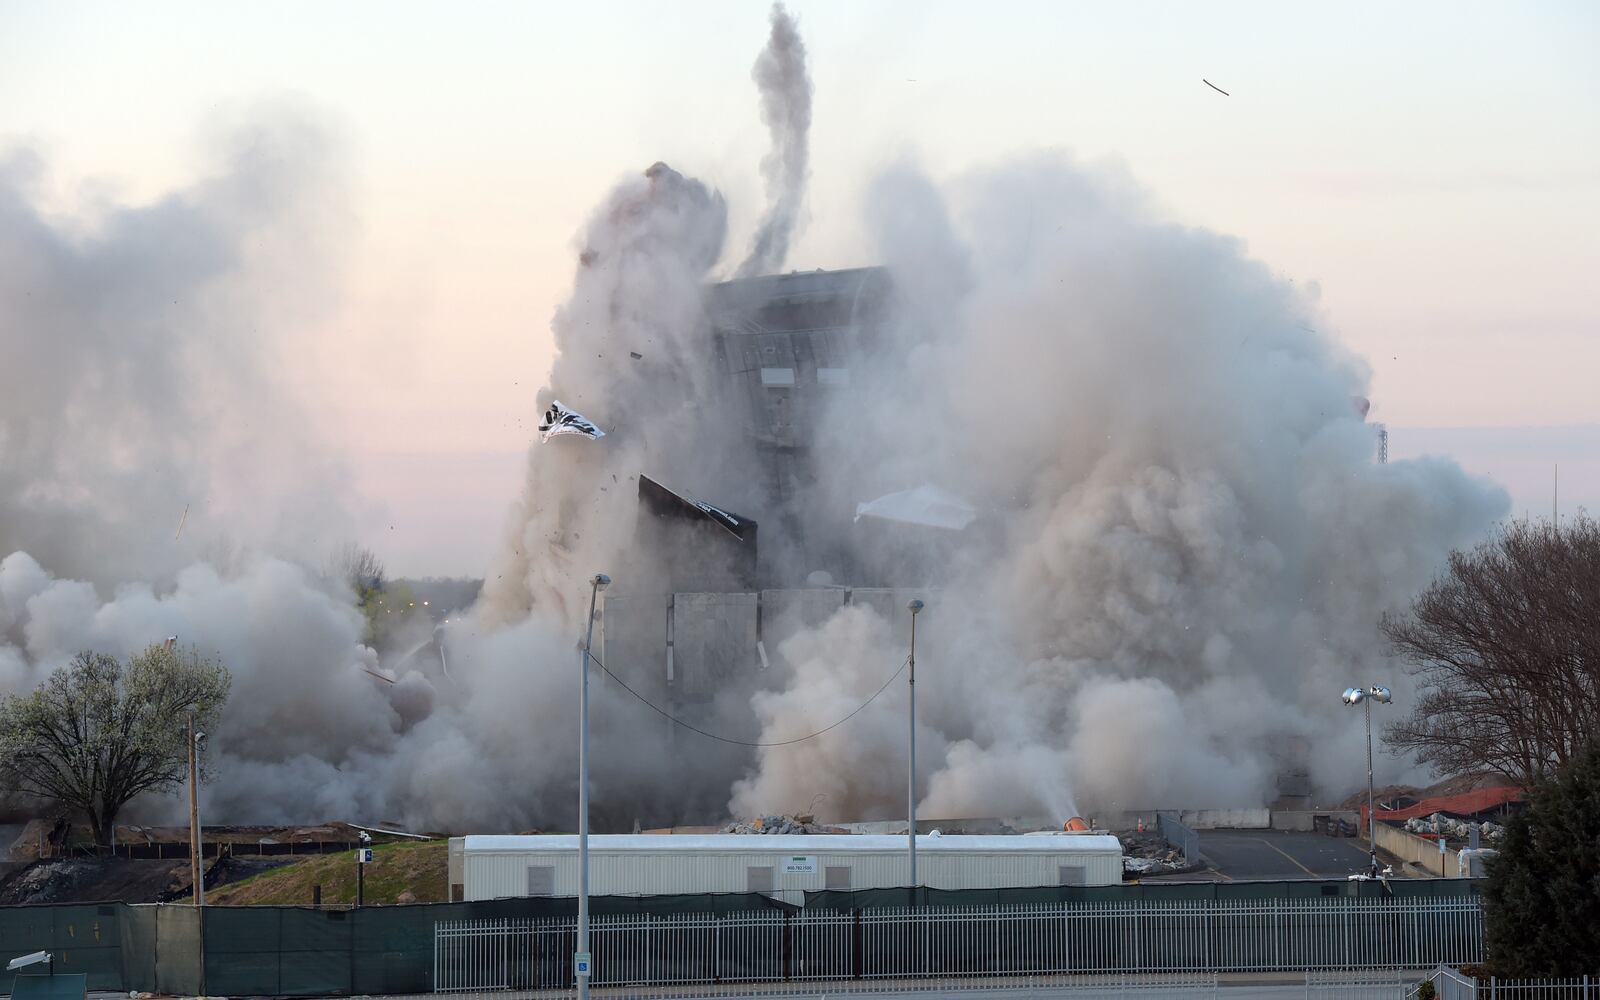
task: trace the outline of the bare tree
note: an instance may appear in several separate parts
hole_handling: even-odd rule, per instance
[[[347,583],[358,599],[365,601],[370,594],[384,590],[385,575],[384,567],[376,554],[369,549],[354,542],[345,542],[329,557],[328,574]]]
[[[1396,653],[1408,661],[1421,693],[1410,716],[1386,729],[1385,742],[1449,773],[1490,769],[1524,784],[1545,777],[1572,761],[1589,742],[1600,736],[1600,523],[1582,513],[1558,528],[1548,523],[1513,522],[1471,552],[1452,552],[1447,572],[1415,599],[1409,616],[1387,618],[1382,626]]]
[[[143,792],[168,790],[184,780],[188,763],[184,718],[192,705],[198,720],[209,726],[227,695],[231,680],[222,665],[197,654],[153,645],[123,665],[114,657],[91,652],[80,653],[69,665],[56,669],[38,689],[27,695],[10,695],[0,702],[0,785],[25,794],[53,799],[85,815],[99,844],[109,844],[116,816],[127,803]]]

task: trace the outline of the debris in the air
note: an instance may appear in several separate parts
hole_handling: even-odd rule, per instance
[[[557,400],[552,403],[545,413],[539,427],[542,442],[548,442],[551,438],[562,435],[575,434],[597,439],[604,436],[604,432],[583,416],[565,406]]]
[[[976,509],[959,498],[928,483],[916,488],[887,495],[872,501],[858,504],[855,519],[871,518],[957,531],[964,529],[977,517]]]
[[[1208,86],[1225,96],[1230,96],[1228,92],[1223,90],[1210,82],[1210,81],[1203,78],[1203,82]]]

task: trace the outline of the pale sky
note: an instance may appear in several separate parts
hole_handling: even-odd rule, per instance
[[[1280,274],[1318,285],[1335,335],[1374,366],[1373,417],[1394,427],[1394,455],[1446,452],[1511,489],[1515,511],[1549,512],[1552,465],[1561,463],[1562,508],[1600,510],[1600,292],[1600,4],[1574,3],[858,3],[795,1],[816,87],[810,218],[790,267],[862,265],[856,205],[874,171],[909,153],[938,177],[1042,147],[1122,161],[1173,220],[1234,234]],[[550,364],[549,318],[571,279],[573,234],[615,179],[662,159],[723,189],[732,204],[731,246],[743,246],[761,199],[757,166],[766,141],[748,71],[766,33],[766,3],[25,3],[0,0],[0,148],[24,143],[44,153],[61,209],[108,191],[138,202],[194,178],[203,133],[260,101],[289,100],[321,117],[343,143],[353,201],[346,299],[298,375],[301,394],[350,462],[363,503],[377,503],[397,529],[370,539],[397,573],[481,573],[518,483],[537,389]]]

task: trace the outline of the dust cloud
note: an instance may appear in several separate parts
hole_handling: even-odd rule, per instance
[[[712,365],[704,288],[722,266],[746,275],[781,267],[800,213],[808,167],[811,86],[796,25],[779,6],[755,73],[773,146],[762,166],[770,200],[746,259],[732,266],[722,195],[664,163],[622,176],[579,234],[572,293],[551,322],[559,355],[531,413],[558,399],[606,432],[533,443],[502,548],[473,611],[386,650],[368,647],[354,594],[309,566],[348,533],[336,468],[289,399],[280,348],[297,320],[325,306],[340,262],[323,227],[340,198],[337,156],[314,130],[293,119],[250,124],[224,144],[208,177],[149,206],[108,206],[91,220],[52,217],[33,190],[38,158],[14,152],[0,168],[0,342],[11,378],[0,404],[0,574],[0,692],[24,691],[84,647],[125,655],[170,634],[224,661],[234,674],[206,810],[219,821],[385,820],[448,832],[567,828],[574,817],[578,657],[592,572],[616,572],[618,601],[668,572],[634,544],[639,474],[760,518],[778,504],[749,455],[748,434],[714,404],[727,376]],[[898,161],[867,185],[861,216],[894,286],[891,317],[846,403],[818,415],[816,504],[839,508],[930,483],[970,502],[982,525],[942,548],[939,569],[916,581],[929,605],[918,639],[919,807],[923,816],[1064,815],[1105,809],[1260,804],[1272,798],[1286,740],[1303,740],[1310,777],[1329,795],[1347,792],[1361,751],[1358,729],[1333,699],[1353,682],[1404,683],[1375,626],[1429,580],[1452,547],[1476,542],[1506,509],[1505,494],[1441,459],[1377,464],[1372,433],[1350,401],[1367,393],[1368,368],[1339,346],[1315,293],[1250,257],[1239,239],[1167,220],[1124,169],[1043,152],[947,178]],[[596,828],[617,829],[810,808],[832,820],[889,818],[904,808],[905,684],[894,683],[848,723],[806,742],[762,748],[715,742],[668,724],[612,682],[597,678],[593,695]],[[693,714],[695,725],[744,743],[788,741],[858,710],[905,660],[908,620],[853,605],[785,639],[772,674],[730,663],[735,680]],[[177,799],[140,802],[138,815],[176,816]],[[205,513],[173,540],[185,504]]]

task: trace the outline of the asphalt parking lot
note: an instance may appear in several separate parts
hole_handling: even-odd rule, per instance
[[[1336,838],[1317,833],[1264,830],[1199,830],[1200,848],[1207,870],[1177,877],[1192,880],[1198,876],[1238,880],[1316,879],[1339,878],[1367,870],[1368,858],[1365,841],[1352,838]]]

